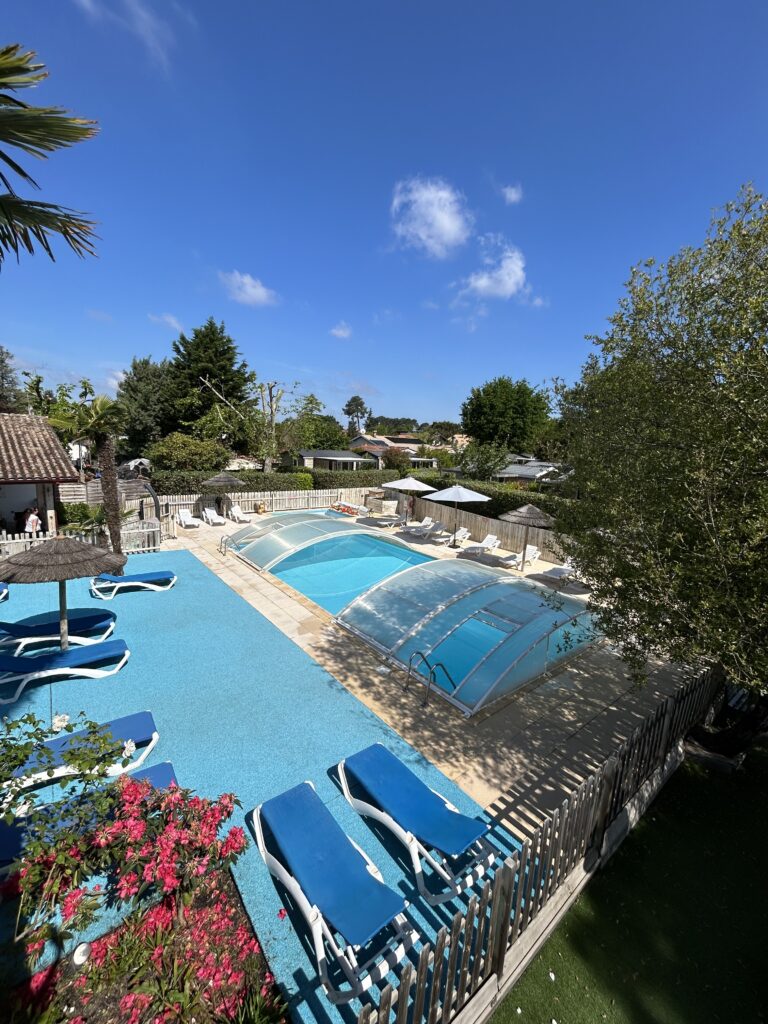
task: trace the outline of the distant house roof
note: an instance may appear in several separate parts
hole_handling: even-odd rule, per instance
[[[558,467],[550,463],[532,461],[524,464],[512,464],[507,466],[494,475],[500,478],[537,479],[556,471]]]
[[[35,415],[0,413],[0,483],[73,482],[80,478],[65,449],[44,417]]]
[[[352,451],[328,450],[300,450],[299,455],[304,458],[320,458],[343,461],[369,461],[366,457]]]

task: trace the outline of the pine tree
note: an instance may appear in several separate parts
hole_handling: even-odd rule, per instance
[[[133,358],[129,369],[120,382],[117,391],[117,400],[124,413],[125,426],[120,443],[120,453],[130,458],[143,455],[145,449],[174,429],[174,416],[169,396],[171,365],[168,359],[155,364],[149,357]]]
[[[241,405],[249,396],[249,390],[255,379],[231,337],[227,334],[223,322],[217,324],[211,316],[203,326],[193,330],[189,338],[183,332],[173,344],[174,357],[170,366],[174,408],[179,425],[188,425],[205,416],[219,400],[214,392],[201,383],[202,379],[210,381],[223,396],[235,406]]]
[[[13,355],[9,350],[0,345],[0,413],[10,413],[23,411],[24,407],[21,390],[13,361]]]

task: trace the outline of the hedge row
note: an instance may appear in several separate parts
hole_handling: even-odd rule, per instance
[[[383,470],[336,471],[317,469],[307,469],[306,472],[311,475],[314,482],[314,489],[318,490],[342,488],[380,487],[383,483],[392,481],[401,478],[404,474],[392,469]]]
[[[244,470],[233,474],[240,479],[245,490],[258,491],[275,491],[314,490],[312,478],[307,472],[283,473],[266,473],[255,470]],[[202,493],[204,481],[215,475],[212,471],[201,472],[183,471],[157,471],[152,474],[152,486],[159,495]],[[205,493],[214,493],[210,489]]]

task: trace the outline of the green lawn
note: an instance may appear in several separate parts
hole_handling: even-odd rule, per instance
[[[768,895],[768,744],[751,751],[742,770],[727,776],[686,763],[670,781],[642,821],[603,870],[596,875],[516,987],[497,1010],[492,1024],[646,1024],[653,1021],[662,1024],[754,1024],[768,1019],[768,968],[766,964],[766,928]]]

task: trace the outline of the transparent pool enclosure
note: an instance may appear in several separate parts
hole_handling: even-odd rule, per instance
[[[596,640],[591,617],[579,600],[562,595],[554,596],[549,589],[498,569],[463,559],[424,559],[393,572],[370,587],[353,560],[338,561],[341,537],[362,534],[371,538],[362,557],[369,558],[373,546],[411,548],[402,541],[351,521],[296,512],[249,525],[233,535],[229,546],[259,569],[279,573],[279,564],[300,551],[310,550],[315,573],[327,558],[328,578],[341,574],[345,577],[344,605],[335,617],[338,624],[434,690],[468,716],[526,685]],[[301,572],[291,572],[290,584],[305,594]]]

